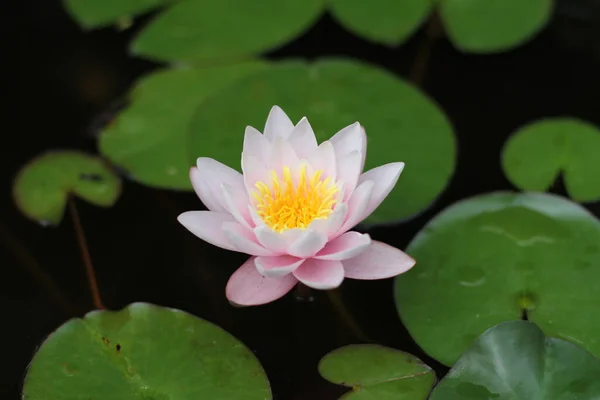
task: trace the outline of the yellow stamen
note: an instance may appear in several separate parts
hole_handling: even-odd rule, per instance
[[[279,233],[294,228],[307,228],[314,219],[326,219],[332,212],[333,207],[337,201],[336,196],[339,190],[329,177],[323,180],[321,178],[323,171],[318,169],[309,179],[306,172],[306,167],[304,164],[300,170],[300,175],[296,186],[294,184],[289,167],[283,167],[283,176],[280,178],[275,171],[271,171],[271,186],[259,181],[255,184],[256,190],[252,193],[256,203],[257,213],[268,226]]]

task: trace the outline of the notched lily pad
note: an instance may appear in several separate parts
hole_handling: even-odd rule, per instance
[[[396,278],[395,287],[396,304],[400,316],[411,335],[423,350],[446,365],[452,365],[475,338],[489,328],[503,321],[520,319],[524,312],[548,335],[567,339],[600,356],[600,319],[588,317],[595,314],[600,295],[597,284],[600,280],[600,221],[579,205],[559,196],[537,193],[522,194],[501,192],[478,196],[456,203],[445,210],[424,227],[408,246],[407,252],[419,262],[413,269]]]
[[[214,158],[234,168],[240,168],[240,154],[245,126],[250,125],[262,130],[268,110],[274,105],[278,105],[297,123],[304,115],[308,118],[320,142],[327,140],[339,130],[357,121],[365,127],[368,139],[365,171],[389,162],[403,161],[407,165],[395,188],[381,205],[367,220],[372,223],[392,222],[410,217],[428,207],[444,189],[454,171],[456,147],[452,126],[436,104],[412,85],[385,71],[365,63],[341,59],[326,59],[310,64],[297,61],[281,62],[232,85],[201,104],[190,126],[192,133],[190,149],[198,157],[202,156]]]
[[[118,399],[188,400],[195,399],[268,400],[272,398],[268,381],[262,368],[250,350],[232,336],[217,326],[179,310],[165,308],[143,303],[134,303],[119,311],[93,311],[84,317],[70,320],[49,336],[33,358],[26,376],[23,389],[23,398],[29,400],[55,400],[68,399],[95,400]]]
[[[547,191],[562,171],[567,192],[575,200],[581,202],[600,201],[600,129],[586,122],[569,118],[557,118],[537,121],[527,125],[515,132],[506,145],[502,155],[502,166],[509,180],[516,186],[523,190],[540,191]]]
[[[576,345],[565,340],[545,337],[543,333],[535,324],[524,321],[508,321],[492,327],[481,335],[460,358],[443,380],[437,385],[431,395],[430,400],[479,400],[483,399],[500,400],[590,400],[600,398],[600,361]]]
[[[32,160],[20,170],[13,184],[13,198],[20,211],[29,218],[44,224],[58,224],[62,219],[68,198],[72,194],[97,206],[108,207],[113,206],[121,193],[121,180],[106,164],[103,159],[76,151],[58,151],[46,153]]]
[[[343,399],[362,400],[374,399],[383,400],[426,400],[429,393],[435,381],[435,374],[431,369],[417,358],[407,353],[377,345],[350,345],[335,350],[326,355],[319,363],[319,372],[327,380],[333,383],[353,388],[353,390],[342,397]]]

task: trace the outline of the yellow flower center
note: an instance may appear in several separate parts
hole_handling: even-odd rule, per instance
[[[257,214],[261,217],[265,224],[275,231],[280,232],[294,228],[307,228],[314,219],[326,219],[332,212],[333,207],[337,200],[335,196],[340,189],[332,182],[331,178],[321,179],[322,170],[316,171],[311,177],[307,176],[305,164],[301,168],[297,185],[294,184],[289,167],[283,167],[283,175],[281,180],[275,171],[271,171],[272,184],[270,186],[262,182],[257,182],[255,186],[257,190],[253,192],[253,196],[256,201]]]

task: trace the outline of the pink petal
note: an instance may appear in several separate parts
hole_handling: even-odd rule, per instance
[[[363,220],[363,216],[370,200],[372,191],[374,187],[375,183],[371,181],[366,181],[359,184],[359,186],[355,189],[348,202],[348,210],[346,219],[338,232],[339,235],[351,229]]]
[[[236,247],[227,239],[222,230],[222,227],[224,223],[237,224],[234,219],[230,214],[210,211],[190,211],[180,214],[177,219],[180,223],[192,233],[201,239],[213,245],[229,250],[238,251]]]
[[[359,178],[362,171],[361,167],[362,155],[357,149],[337,159],[337,179],[344,182],[345,195],[343,196],[343,200],[346,201],[355,189]]]
[[[281,180],[284,166],[290,167],[290,173],[292,168],[299,163],[299,159],[290,143],[281,138],[277,137],[272,143],[268,164],[267,166],[269,170],[275,170]]]
[[[336,169],[336,155],[333,146],[330,141],[326,141],[321,143],[318,147],[308,159],[309,162],[312,166],[315,171],[319,170],[323,171],[322,176],[321,174],[322,179],[329,177],[333,180],[336,180],[337,173]]]
[[[369,170],[360,177],[359,182],[372,181],[375,183],[368,205],[362,216],[361,220],[367,218],[383,201],[389,194],[395,186],[404,167],[404,162],[397,162],[383,165],[379,167]]]
[[[346,218],[348,210],[348,204],[342,203],[337,205],[327,219],[328,224],[327,231],[328,238],[330,239],[336,236]]]
[[[305,260],[290,256],[284,255],[279,256],[267,257],[257,257],[255,260],[255,264],[258,271],[261,275],[268,277],[280,277],[295,271]]]
[[[299,228],[289,229],[280,233],[276,232],[272,229],[265,225],[262,225],[255,228],[254,232],[259,243],[263,245],[267,249],[271,250],[276,253],[287,253],[287,248],[298,239],[304,230]]]
[[[344,269],[342,263],[339,261],[329,261],[312,259],[308,259],[292,273],[302,283],[312,288],[323,290],[336,288],[341,284],[344,278]]]
[[[356,232],[347,232],[329,242],[321,251],[320,250],[314,258],[321,260],[344,260],[355,257],[369,247],[371,243],[371,239],[369,235]]]
[[[259,274],[255,265],[255,258],[252,257],[233,273],[228,282],[226,288],[226,296],[231,303],[241,306],[249,306],[265,304],[280,298],[289,292],[297,284],[297,279],[291,274],[279,278],[265,277]]]
[[[270,144],[263,134],[254,128],[250,126],[246,127],[243,145],[242,157],[250,156],[254,156],[259,160],[267,160],[270,149]]]
[[[294,128],[289,136],[288,140],[299,158],[307,158],[315,151],[318,146],[314,132],[306,117],[303,117],[300,121]]]
[[[253,229],[254,225],[248,209],[249,201],[245,187],[243,194],[238,193],[229,185],[223,182],[222,187],[224,201],[228,211],[240,224],[249,229]]]
[[[311,257],[324,247],[327,241],[327,237],[325,234],[314,229],[305,229],[296,240],[288,248],[288,254],[298,257],[303,258]]]
[[[226,209],[217,199],[206,182],[205,182],[197,168],[198,167],[192,167],[190,170],[190,179],[193,187],[197,195],[208,210],[218,212],[226,212]]]
[[[234,245],[237,251],[256,256],[271,256],[276,255],[276,253],[263,247],[257,242],[253,232],[245,228],[238,223],[227,222],[223,224],[222,229],[225,236],[230,243]]]
[[[264,131],[264,136],[272,143],[276,137],[280,137],[285,140],[289,135],[294,127],[293,123],[281,108],[275,105],[270,111],[266,123]]]
[[[398,275],[407,271],[415,265],[416,261],[400,250],[384,243],[376,241],[372,241],[371,245],[364,251],[357,256],[343,261],[346,278],[367,280],[384,279]]]
[[[360,151],[362,157],[360,169],[362,171],[364,167],[366,153],[367,139],[364,128],[357,122],[344,128],[337,133],[330,139],[335,149],[336,157],[340,158],[356,150]]]
[[[213,159],[202,157],[197,159],[197,168],[199,173],[196,180],[197,181],[201,180],[209,190],[215,200],[225,209],[227,209],[226,203],[222,189],[222,184],[226,184],[230,186],[234,195],[239,197],[248,201],[248,195],[244,185],[244,177],[237,171]]]

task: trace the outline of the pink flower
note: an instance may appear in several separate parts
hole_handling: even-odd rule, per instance
[[[209,211],[192,211],[181,214],[178,221],[194,234],[207,242],[225,249],[252,255],[230,278],[226,288],[226,295],[230,302],[239,305],[258,305],[274,301],[287,293],[299,282],[316,289],[334,289],[346,278],[367,280],[389,278],[409,270],[416,261],[398,249],[371,239],[369,235],[349,230],[369,216],[381,203],[394,187],[404,166],[401,162],[387,164],[363,173],[366,151],[366,134],[358,122],[341,130],[329,140],[318,145],[309,121],[305,117],[295,126],[281,109],[276,106],[271,109],[263,134],[251,127],[246,128],[241,160],[243,175],[211,158],[200,158],[190,172],[191,181],[196,192]]]

